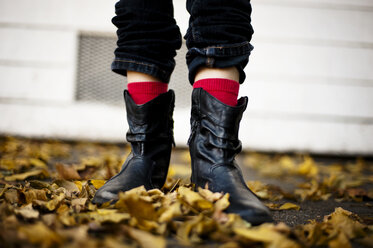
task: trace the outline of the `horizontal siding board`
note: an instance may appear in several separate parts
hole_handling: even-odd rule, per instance
[[[364,42],[372,42],[372,14],[365,11],[355,11],[351,9],[341,10],[334,10],[321,7],[316,9],[307,7],[303,8],[296,8],[297,4],[312,3],[316,6],[321,3],[326,4],[342,5],[347,3],[351,6],[373,6],[372,1],[365,1],[309,0],[295,1],[277,0],[273,1],[263,0],[256,0],[252,2],[254,10],[253,13],[253,24],[258,35],[270,35],[275,36],[279,35],[314,39],[339,40],[348,40]],[[67,0],[63,1],[51,0],[16,0],[12,1],[0,1],[0,23],[7,24],[13,24],[36,25],[43,27],[53,26],[57,28],[67,29],[77,29],[101,31],[115,31],[115,27],[111,24],[111,19],[114,15],[114,5],[116,0],[105,1],[95,0]],[[175,17],[184,33],[188,22],[188,15],[185,9],[185,0],[174,1],[175,9]]]
[[[292,76],[305,76],[339,78],[344,78],[373,80],[373,50],[337,47],[323,47],[303,45],[288,44],[254,43],[255,48],[250,58],[251,62],[247,68],[247,73],[255,73],[266,74],[270,73],[287,75]]]
[[[343,41],[364,42],[373,43],[373,12],[356,11],[348,10],[342,10],[306,8],[297,8],[287,5],[281,6],[280,4],[276,5],[267,5],[253,4],[252,22],[256,32],[255,36],[296,38],[300,38],[314,40]]]
[[[110,31],[115,31],[114,27],[111,22],[111,19],[114,15],[114,5],[117,0],[66,0],[62,1],[56,0],[35,0],[31,1],[27,0],[14,0],[10,1],[0,1],[0,23],[36,25],[43,27],[53,26],[57,28],[66,29],[78,29]]]
[[[19,103],[9,103],[5,104],[0,101],[0,116],[2,116],[0,123],[0,133],[4,133],[20,135],[28,137],[50,137],[66,139],[82,139],[123,142],[127,128],[125,121],[125,112],[123,108],[114,107],[106,105],[82,104],[62,104],[27,105]]]
[[[76,36],[76,32],[72,31],[44,30],[6,28],[0,28],[0,63],[4,64],[8,61],[11,63],[18,61],[25,63],[45,64],[47,66],[67,66],[71,64],[72,60],[75,60]]]
[[[241,124],[240,136],[246,149],[256,149],[270,151],[305,151],[318,153],[347,154],[360,154],[373,155],[373,150],[373,125],[363,125],[355,123],[331,122],[320,121],[310,122],[309,120],[295,119],[261,118],[246,116],[243,120]]]
[[[358,121],[364,122],[367,118],[371,118],[373,123],[373,87],[367,87],[343,85],[328,85],[315,83],[311,84],[308,83],[304,84],[297,82],[271,81],[258,81],[248,81],[241,87],[240,92],[243,95],[248,95],[250,99],[248,109],[258,112],[269,112],[281,114],[315,115],[320,116],[328,116],[337,118],[339,120],[354,118]]]
[[[0,84],[0,98],[3,102],[6,99],[11,99],[28,100],[38,102],[42,101],[47,102],[72,102],[74,99],[74,78],[75,76],[73,67],[51,68],[18,67],[14,66],[0,66],[0,73],[1,77]]]

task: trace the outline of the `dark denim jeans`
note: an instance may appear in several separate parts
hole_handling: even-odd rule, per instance
[[[115,58],[112,64],[112,70],[122,75],[126,75],[127,70],[142,72],[158,78],[163,82],[168,83],[175,66],[175,60],[176,50],[181,47],[181,34],[173,16],[173,9],[172,0],[121,0],[116,3],[116,16],[112,19],[113,23],[118,29],[117,33],[118,37],[117,48],[115,52]],[[240,84],[245,80],[244,68],[247,64],[252,48],[250,42],[253,32],[251,24],[251,7],[250,0],[187,0],[187,9],[190,14],[189,27],[185,37],[188,50],[186,58],[189,71],[189,81],[193,85],[195,75],[199,67],[203,66],[215,68],[237,67],[240,73]]]

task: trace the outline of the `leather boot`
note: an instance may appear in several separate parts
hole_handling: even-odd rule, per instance
[[[110,201],[115,202],[118,198],[118,193],[143,185],[147,190],[155,188],[160,188],[164,185],[168,171],[170,159],[171,149],[174,143],[173,136],[173,119],[172,117],[174,108],[175,96],[173,90],[169,91],[142,105],[136,105],[127,90],[123,94],[125,99],[129,129],[126,136],[127,141],[131,143],[131,152],[124,163],[120,172],[105,183],[96,193],[92,202],[98,204]]]
[[[238,165],[236,164],[235,157],[242,149],[241,143],[238,137],[239,125],[248,101],[247,97],[239,98],[237,107],[228,106],[221,102],[201,88],[195,88],[192,94],[192,102],[191,121],[192,131],[188,142],[189,146],[192,164],[192,172],[191,181],[196,187],[207,188],[214,192],[218,192],[229,193],[230,205],[225,212],[238,214],[244,219],[254,225],[272,221],[269,211],[258,199],[252,191],[247,186],[243,178],[242,173]]]

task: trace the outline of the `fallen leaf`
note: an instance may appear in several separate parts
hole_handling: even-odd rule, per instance
[[[85,213],[80,215],[81,218],[87,217],[96,221],[100,223],[110,222],[111,223],[119,223],[124,220],[129,220],[131,216],[127,213],[121,213],[117,211],[119,210],[113,209],[97,209],[97,211],[86,214]]]
[[[181,203],[180,202],[176,202],[167,207],[165,211],[161,214],[158,220],[160,222],[167,222],[171,220],[176,217],[182,216],[181,205]]]
[[[80,179],[80,175],[79,174],[76,170],[76,169],[71,166],[68,166],[61,163],[57,163],[55,166],[57,171],[59,175],[62,179],[71,180],[78,180]]]
[[[277,231],[275,226],[272,224],[263,224],[258,227],[248,229],[240,228],[235,228],[234,233],[243,238],[255,242],[264,243],[266,247],[287,248],[300,248],[300,245],[294,241],[290,239],[285,235]]]
[[[65,188],[68,192],[73,193],[79,193],[81,191],[75,182],[68,181],[63,179],[59,179],[54,181],[54,183],[60,187],[61,187]]]
[[[31,177],[35,177],[36,176],[45,178],[49,176],[49,173],[44,169],[35,169],[37,170],[33,170],[26,172],[18,174],[15,174],[10,176],[6,176],[4,179],[7,181],[11,181],[24,180],[27,178]]]
[[[282,205],[279,208],[279,210],[300,210],[300,206],[292,203],[286,203]]]
[[[19,202],[20,201],[19,198],[19,194],[17,189],[9,188],[11,189],[7,189],[4,193],[4,198],[7,199],[5,200],[11,204],[14,204]]]
[[[101,188],[104,184],[105,184],[106,180],[90,180],[90,183],[97,189]]]
[[[52,247],[57,244],[61,244],[63,243],[63,239],[56,233],[50,229],[41,222],[38,222],[38,223],[30,225],[25,225],[20,227],[18,231],[21,238],[25,238],[33,244],[42,245],[40,246],[47,247]]]
[[[317,175],[318,175],[319,170],[314,161],[311,157],[306,157],[303,163],[299,165],[298,173],[302,175],[304,175],[310,177],[314,177]]]
[[[118,202],[116,206],[124,205],[126,210],[133,216],[140,220],[146,220],[157,221],[159,214],[153,205],[151,198],[147,198],[146,196],[141,196],[141,194],[146,192],[144,186],[140,186],[142,187],[135,188],[131,190],[119,194],[119,198]],[[138,210],[141,209],[141,211]]]
[[[26,202],[27,203],[31,203],[35,200],[47,201],[48,200],[47,193],[47,189],[28,189],[27,191],[23,191],[22,194],[24,195]]]
[[[53,196],[53,199],[45,203],[42,203],[41,205],[50,211],[52,211],[56,209],[60,203],[64,200],[65,196],[66,195],[62,193],[57,196]],[[40,201],[36,201],[34,202],[38,202]]]
[[[156,236],[144,231],[139,230],[132,228],[126,228],[126,230],[130,236],[134,239],[139,243],[141,247],[146,248],[150,247],[155,248],[165,248],[166,246],[166,241],[163,237],[159,236]]]
[[[32,165],[34,167],[45,169],[47,169],[48,168],[46,164],[46,163],[39,159],[34,158],[30,158],[29,161],[30,165]]]
[[[28,219],[37,219],[39,217],[39,213],[38,211],[33,209],[31,202],[30,204],[24,206],[20,208],[14,210],[17,215],[21,215],[23,218]]]
[[[187,203],[194,208],[198,209],[199,210],[212,210],[213,208],[213,204],[207,200],[205,199],[199,194],[195,192],[188,188],[182,186],[177,189],[177,191],[179,194],[178,196]]]

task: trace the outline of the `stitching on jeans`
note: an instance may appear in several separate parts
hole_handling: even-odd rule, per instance
[[[244,47],[245,46],[250,43],[248,42],[243,42],[243,43],[228,45],[230,46],[223,46],[225,45],[219,46],[209,46],[204,49],[212,48],[216,48],[220,49],[229,48]]]
[[[165,73],[167,72],[161,69],[157,66],[154,65],[141,62],[134,61],[128,60],[114,59],[114,61],[119,62],[133,63],[141,65],[143,65],[158,69],[160,71],[163,73]]]

